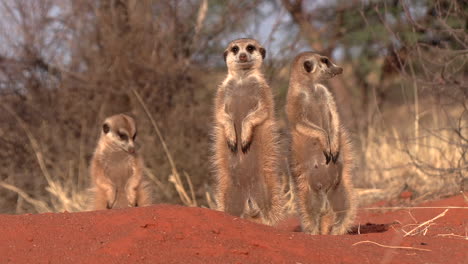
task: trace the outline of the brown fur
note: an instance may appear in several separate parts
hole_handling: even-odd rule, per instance
[[[260,71],[265,51],[254,39],[240,39],[231,42],[225,52],[225,58],[228,68],[228,74],[223,83],[219,86],[215,101],[214,162],[217,184],[216,199],[219,210],[255,221],[270,225],[275,224],[282,215],[283,205],[280,178],[278,172],[279,157],[278,140],[272,92]],[[247,54],[247,65],[239,63],[239,57],[243,53]],[[247,47],[251,44],[256,49],[249,54]],[[233,46],[238,47],[239,51],[234,55]]]
[[[148,183],[144,180],[143,171],[143,162],[141,157],[135,152],[134,145],[134,137],[136,133],[136,127],[134,119],[124,114],[120,114],[109,117],[105,120],[97,147],[92,160],[90,169],[93,185],[94,198],[92,204],[92,209],[96,210],[143,206],[151,205],[151,195],[148,187]],[[120,135],[126,136],[126,140],[120,138]],[[107,126],[108,130],[103,127]]]
[[[317,82],[331,78],[341,73],[342,69],[330,62],[326,57],[310,52],[298,54],[291,67],[291,74],[286,109],[291,140],[290,162],[293,180],[293,189],[296,194],[298,212],[301,218],[303,231],[312,234],[345,234],[354,220],[356,208],[351,180],[353,165],[353,155],[351,146],[345,130],[340,124],[339,117],[333,97],[326,87]]]

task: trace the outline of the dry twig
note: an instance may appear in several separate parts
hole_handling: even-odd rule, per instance
[[[355,246],[360,244],[369,243],[377,245],[381,247],[387,248],[398,249],[419,250],[417,251],[432,251],[428,249],[415,248],[413,247],[395,246],[383,245],[376,242],[367,240],[368,241],[361,241],[353,244],[352,246]]]

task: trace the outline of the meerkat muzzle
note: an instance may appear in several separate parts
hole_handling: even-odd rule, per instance
[[[241,62],[247,62],[248,59],[246,54],[245,53],[241,53],[239,56],[240,63]]]

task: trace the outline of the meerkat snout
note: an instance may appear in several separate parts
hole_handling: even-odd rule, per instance
[[[315,81],[319,81],[329,79],[333,77],[342,73],[343,69],[332,62],[327,57],[311,52],[302,58],[304,59],[303,64],[303,69],[306,75],[307,75]]]

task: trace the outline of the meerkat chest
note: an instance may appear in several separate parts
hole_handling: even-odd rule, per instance
[[[328,106],[326,100],[321,94],[317,93],[312,90],[301,93],[302,100],[300,100],[301,113],[307,120],[321,127],[327,118]]]
[[[232,80],[227,83],[226,88],[225,100],[226,106],[226,110],[232,114],[236,118],[241,118],[245,117],[248,113],[257,107],[259,100],[261,100],[261,87],[259,82],[254,79],[249,79],[245,80]]]
[[[127,154],[115,154],[110,156],[112,157],[107,157],[104,161],[104,169],[106,176],[112,180],[112,181],[118,185],[124,185],[128,179],[128,178],[132,176],[134,168],[134,159]]]

